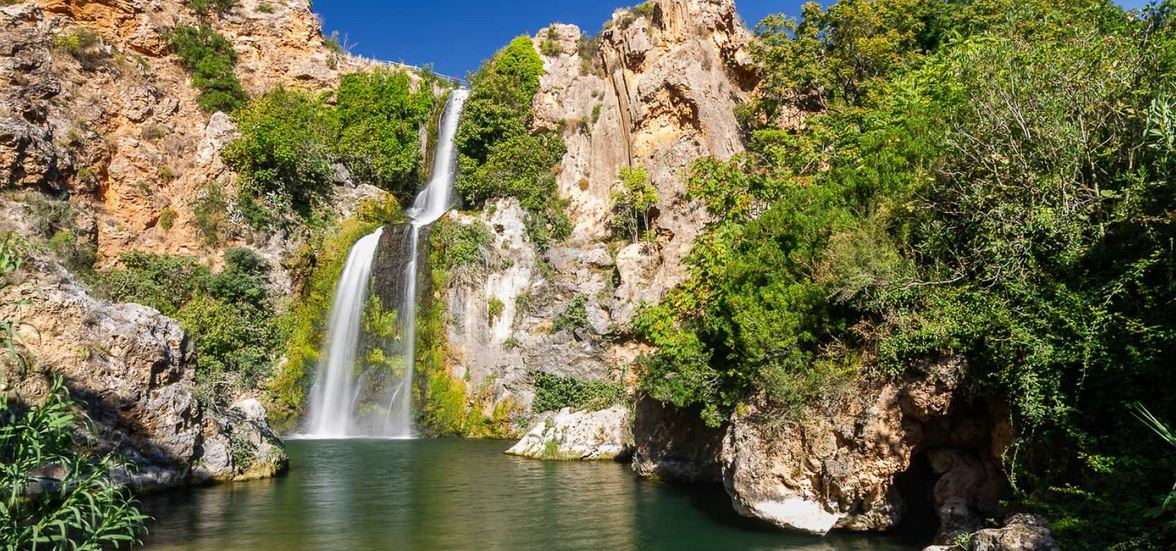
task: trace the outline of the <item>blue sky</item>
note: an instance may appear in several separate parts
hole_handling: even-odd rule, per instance
[[[463,76],[518,34],[532,34],[552,22],[573,23],[590,32],[597,31],[616,8],[625,5],[626,0],[467,0],[393,1],[363,0],[344,1],[316,0],[314,9],[323,17],[325,32],[337,31],[346,38],[353,53],[391,61],[400,61],[416,65],[432,64],[437,71],[452,76]],[[767,14],[780,12],[794,14],[798,13],[802,0],[736,0],[737,7],[744,20],[753,25]],[[1120,4],[1134,8],[1146,4],[1148,0],[1119,0]]]

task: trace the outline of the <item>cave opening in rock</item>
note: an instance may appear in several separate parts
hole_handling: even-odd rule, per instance
[[[906,536],[928,540],[935,535],[939,528],[939,520],[935,508],[933,495],[936,479],[928,454],[923,450],[913,455],[908,469],[896,476],[894,489],[901,495],[903,510],[902,519],[895,529],[896,533]]]

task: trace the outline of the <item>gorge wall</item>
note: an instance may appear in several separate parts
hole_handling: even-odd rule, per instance
[[[556,24],[539,31],[533,42],[543,51],[544,73],[534,103],[534,130],[560,129],[568,151],[556,171],[559,197],[566,200],[573,227],[570,238],[542,252],[526,239],[523,211],[514,199],[499,200],[479,212],[456,216],[458,223],[480,223],[493,230],[492,250],[496,258],[485,277],[452,286],[443,297],[448,309],[449,367],[454,378],[470,380],[474,388],[490,385],[495,399],[485,407],[510,399],[527,410],[532,399],[531,376],[539,371],[582,379],[624,379],[641,348],[629,335],[628,323],[641,302],[652,302],[685,277],[684,258],[705,221],[700,207],[686,198],[685,174],[692,161],[708,155],[726,159],[743,150],[734,108],[748,97],[755,82],[751,61],[742,48],[750,38],[731,1],[657,1],[647,15],[636,16],[629,10],[618,10],[597,38],[590,37],[573,25]],[[657,191],[655,240],[633,243],[614,237],[610,223],[618,175],[623,167],[644,167]],[[586,326],[555,332],[552,324],[577,300],[585,307]],[[488,304],[496,300],[504,306],[500,315],[488,316]]]

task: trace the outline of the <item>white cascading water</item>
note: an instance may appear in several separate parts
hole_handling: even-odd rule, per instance
[[[360,239],[352,248],[335,292],[325,346],[325,361],[320,363],[311,395],[305,436],[316,438],[340,438],[358,436],[404,438],[413,437],[412,410],[412,376],[415,363],[415,345],[417,301],[417,260],[420,228],[432,224],[452,207],[456,163],[455,134],[467,94],[466,89],[451,92],[440,127],[430,182],[406,212],[411,221],[411,241],[410,256],[405,268],[405,289],[399,318],[401,323],[400,336],[404,344],[405,374],[391,393],[382,427],[377,431],[361,431],[356,416],[360,392],[354,372],[364,309],[369,293],[372,266],[383,227]]]

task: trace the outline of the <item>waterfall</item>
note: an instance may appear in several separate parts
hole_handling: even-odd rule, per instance
[[[364,311],[369,296],[372,267],[384,228],[379,228],[356,242],[350,252],[335,291],[324,348],[324,360],[320,361],[310,399],[304,437],[323,438],[340,438],[358,436],[404,438],[413,437],[412,408],[412,385],[415,362],[419,229],[433,223],[453,206],[453,186],[456,170],[456,154],[454,139],[463,106],[468,93],[465,89],[451,92],[440,126],[430,182],[419,194],[406,214],[410,220],[410,251],[404,270],[404,292],[398,315],[405,369],[403,376],[387,393],[384,418],[379,427],[361,426],[357,419],[365,377],[356,375],[356,360],[360,342]]]
[[[353,434],[355,422],[353,408],[357,389],[352,375],[360,334],[364,306],[367,299],[372,264],[383,227],[355,242],[350,252],[337,286],[331,310],[325,348],[325,361],[320,364],[312,392],[310,406],[309,434],[320,437],[341,437]]]

